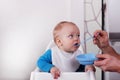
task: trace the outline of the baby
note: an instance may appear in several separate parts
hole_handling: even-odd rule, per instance
[[[91,70],[95,70],[95,69],[92,65],[88,65],[84,66],[80,64],[79,63],[76,59],[75,59],[77,55],[82,54],[80,50],[79,51],[80,41],[80,32],[78,27],[73,22],[63,21],[59,23],[58,23],[54,29],[53,32],[54,41],[56,45],[56,46],[48,50],[39,58],[37,62],[37,66],[39,67],[41,71],[48,72],[49,72],[53,75],[54,79],[56,79],[60,76],[60,72],[79,72],[84,71]],[[85,66],[85,70],[84,69]]]

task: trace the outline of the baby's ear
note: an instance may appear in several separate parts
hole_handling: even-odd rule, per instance
[[[58,47],[62,46],[61,40],[58,38],[56,40],[56,44]]]

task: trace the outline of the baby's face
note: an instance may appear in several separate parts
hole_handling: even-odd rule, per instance
[[[63,28],[62,29],[60,35],[61,33],[60,37],[61,45],[61,49],[67,52],[71,52],[70,53],[75,51],[79,48],[80,40],[80,32],[77,26],[76,26],[72,24],[65,24]]]

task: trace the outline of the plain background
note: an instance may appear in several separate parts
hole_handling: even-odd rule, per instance
[[[81,31],[82,34],[84,32],[84,5],[83,1],[85,0],[0,0],[0,80],[29,80],[31,71],[33,71],[34,70],[36,66],[36,62],[38,58],[44,51],[47,45],[52,38],[52,31],[54,27],[57,23],[61,21],[66,20],[72,21],[78,25]],[[83,39],[83,34],[80,35]]]

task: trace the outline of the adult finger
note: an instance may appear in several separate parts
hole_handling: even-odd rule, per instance
[[[98,61],[94,61],[94,65],[98,67],[104,66],[103,65],[103,60],[96,60]]]
[[[110,57],[109,54],[105,53],[103,54],[97,54],[96,57],[101,60],[101,59],[105,59]]]

